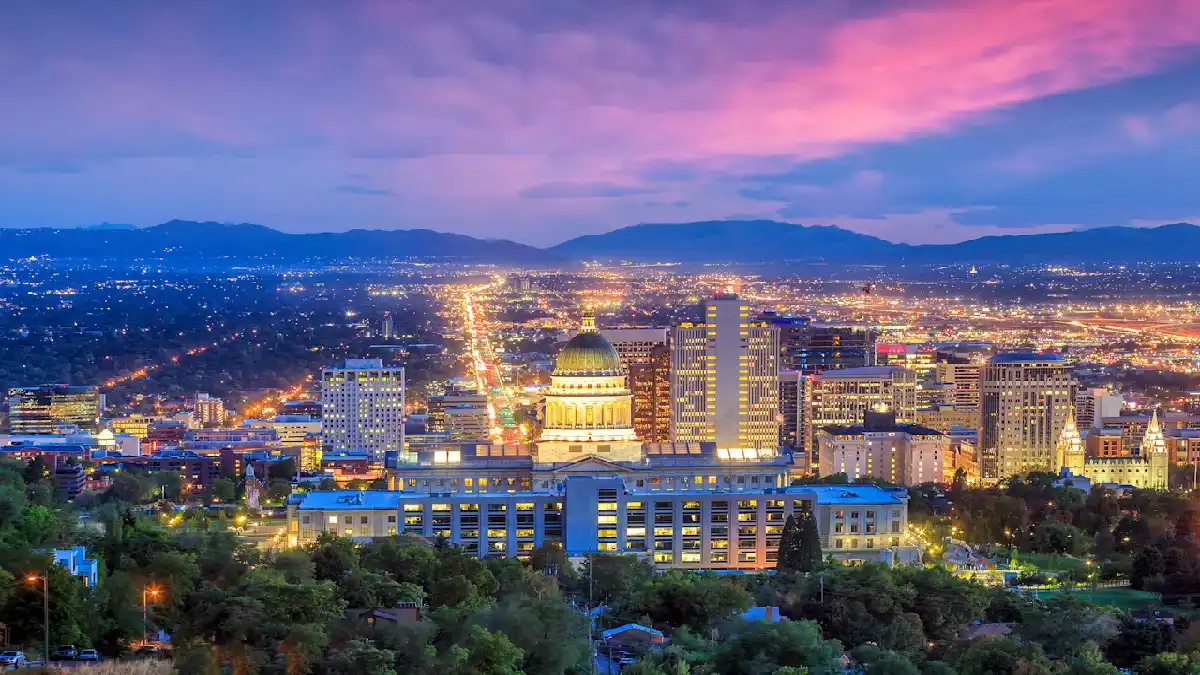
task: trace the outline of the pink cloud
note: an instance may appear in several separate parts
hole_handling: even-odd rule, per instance
[[[846,15],[843,2],[728,2],[717,16],[677,2],[560,3],[513,0],[436,3],[369,0],[336,7],[263,2],[259,11],[233,23],[216,2],[173,5],[150,15],[118,16],[123,32],[94,31],[81,19],[62,14],[57,21],[0,28],[0,76],[13,83],[0,110],[0,165],[51,157],[78,161],[227,153],[290,162],[316,183],[348,170],[371,172],[374,184],[401,197],[364,207],[379,224],[483,229],[502,216],[552,234],[557,218],[594,230],[658,216],[712,218],[763,207],[736,195],[736,187],[705,176],[673,187],[654,202],[687,207],[648,207],[636,189],[607,191],[605,198],[539,200],[533,205],[518,195],[536,185],[560,184],[636,186],[644,166],[675,161],[712,173],[765,169],[838,154],[865,144],[894,141],[985,122],[988,115],[1031,100],[1149,73],[1197,53],[1200,42],[1200,3],[1189,0],[920,0],[892,3],[870,16]],[[1162,125],[1186,126],[1199,116],[1185,108],[1166,119],[1128,122],[1127,133],[1144,124],[1147,139]],[[883,176],[863,171],[848,187],[868,193]]]

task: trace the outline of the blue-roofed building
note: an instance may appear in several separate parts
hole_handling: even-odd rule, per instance
[[[99,580],[99,570],[98,561],[87,557],[87,551],[82,545],[68,549],[57,549],[52,552],[56,563],[60,564],[69,570],[72,575],[82,578],[88,587],[95,587]]]
[[[408,533],[428,538],[443,537],[478,557],[524,556],[547,541],[559,541],[571,556],[594,551],[643,555],[658,567],[750,571],[773,568],[784,524],[790,514],[806,509],[814,514],[827,557],[847,562],[918,562],[920,552],[907,536],[907,490],[862,485],[822,485],[735,491],[701,490],[661,491],[632,487],[620,476],[579,476],[567,478],[556,490],[544,492],[408,493],[389,491],[335,491],[293,495],[288,504],[289,540],[294,546],[310,543],[324,532],[361,539]]]

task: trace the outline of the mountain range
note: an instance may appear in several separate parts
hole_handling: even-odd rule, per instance
[[[46,255],[71,258],[118,259],[173,257],[201,257],[265,258],[286,261],[326,258],[450,257],[487,262],[536,265],[602,259],[751,263],[783,261],[874,264],[1009,263],[1187,262],[1200,260],[1200,226],[1181,223],[1150,228],[1106,227],[1062,233],[989,236],[953,244],[923,245],[900,244],[834,226],[809,226],[771,221],[712,221],[676,224],[639,224],[596,235],[580,236],[544,250],[507,240],[488,240],[430,230],[354,230],[338,233],[289,234],[259,225],[175,220],[146,228],[112,225],[65,229],[0,229],[0,259]]]

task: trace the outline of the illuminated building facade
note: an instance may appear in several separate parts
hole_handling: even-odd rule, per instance
[[[900,485],[915,485],[923,483],[949,483],[957,467],[953,454],[956,448],[949,437],[933,429],[913,424],[897,424],[893,415],[882,413],[868,413],[862,423],[849,426],[830,425],[817,432],[820,462],[820,473],[823,477],[844,472],[852,481],[867,476],[878,478]]]
[[[952,384],[951,403],[956,410],[969,411],[978,411],[980,401],[979,392],[979,386],[983,365],[972,363],[944,363],[936,363],[935,376],[937,382]]]
[[[875,365],[876,333],[872,329],[862,326],[844,326],[813,324],[802,318],[786,317],[764,314],[762,318],[779,330],[780,368],[788,370],[794,370],[806,375],[818,374],[829,370],[864,367]]]
[[[312,435],[320,435],[322,428],[322,421],[307,415],[278,415],[269,420],[247,420],[243,422],[243,426],[250,429],[270,429],[276,432],[280,443],[284,446],[300,446],[305,442],[306,438]]]
[[[371,462],[382,462],[388,451],[402,451],[404,447],[405,380],[403,367],[385,367],[380,359],[347,359],[341,367],[323,369],[321,390],[323,434],[327,445],[334,451],[365,451]]]
[[[670,441],[671,398],[670,387],[671,354],[669,340],[669,328],[620,328],[600,330],[601,335],[607,339],[617,352],[627,373],[628,387],[632,394],[632,414],[635,433],[640,441],[653,443]]]
[[[942,405],[931,408],[919,409],[915,412],[915,423],[943,432],[946,432],[955,427],[973,429],[978,425],[979,414],[977,409],[960,409],[952,405]]]
[[[444,394],[429,397],[426,428],[429,433],[445,433],[455,440],[484,440],[488,439],[489,421],[486,396],[478,391],[455,389]]]
[[[538,460],[548,462],[572,461],[587,456],[599,455],[611,461],[635,461],[641,457],[642,448],[633,428],[632,394],[628,388],[623,366],[616,350],[597,330],[593,316],[589,310],[585,314],[578,334],[570,340],[559,354],[544,401],[545,410],[542,431],[538,441]]]
[[[109,426],[115,434],[123,434],[136,437],[141,440],[146,440],[149,434],[150,427],[158,418],[142,415],[131,415],[126,417],[112,419],[109,423]]]
[[[1074,414],[1077,426],[1082,429],[1102,428],[1104,418],[1119,417],[1124,404],[1123,396],[1104,388],[1081,388],[1076,393],[1074,408]]]
[[[1076,426],[1073,414],[1069,413],[1056,444],[1056,459],[1064,479],[1079,476],[1087,478],[1092,484],[1112,484],[1164,490],[1168,488],[1170,461],[1168,447],[1156,413],[1153,414],[1142,440],[1139,454],[1129,456],[1087,457],[1084,443]]]
[[[721,295],[704,303],[704,324],[682,324],[674,328],[672,334],[672,438],[677,441],[712,441],[720,448],[776,449],[779,441],[778,398],[779,349],[778,329],[763,321],[750,318],[750,307],[734,295]]]
[[[218,398],[211,397],[206,393],[198,393],[195,398],[194,409],[194,420],[201,425],[223,425],[228,418],[228,413],[222,400]]]
[[[788,484],[788,458],[778,454],[773,443],[769,448],[723,448],[710,441],[645,443],[637,438],[632,422],[632,394],[626,386],[623,368],[615,348],[596,329],[590,313],[584,316],[583,326],[559,354],[545,397],[544,425],[535,444],[439,443],[419,447],[415,444],[388,464],[391,488],[404,491],[454,493],[531,492],[553,491],[566,480],[583,476],[619,476],[633,488],[655,492],[672,492],[688,490],[740,491],[782,487]]]
[[[1010,353],[993,356],[985,366],[980,384],[981,403],[979,433],[981,473],[984,480],[996,480],[1033,471],[1056,471],[1058,467],[1056,453],[1058,439],[1071,413],[1074,402],[1074,381],[1069,365],[1058,355],[1033,353]]]
[[[919,383],[932,383],[936,378],[936,350],[930,345],[906,344],[881,344],[876,344],[876,358],[874,366],[898,366],[915,372]]]
[[[755,570],[774,567],[786,517],[803,509],[814,514],[825,555],[841,562],[919,562],[919,551],[907,537],[907,491],[856,485],[797,486],[735,494],[709,491],[651,492],[634,488],[622,477],[572,477],[553,491],[470,494],[441,494],[368,491],[319,491],[292,495],[288,501],[288,536],[290,545],[307,545],[325,533],[365,540],[405,533],[431,538],[443,537],[477,557],[527,557],[538,546],[549,541],[560,541],[569,555],[580,555],[595,551],[644,554],[659,568]]]
[[[817,430],[829,425],[850,426],[862,420],[868,412],[888,412],[894,414],[897,422],[907,424],[915,422],[916,404],[916,372],[896,366],[873,366],[860,368],[850,368],[827,371],[820,375],[806,378],[806,403],[809,409],[806,430],[805,448],[817,449],[815,434]]]
[[[45,386],[11,388],[8,393],[10,431],[14,434],[57,434],[61,428],[74,426],[84,431],[97,431],[102,405],[102,396],[95,386],[47,385]]]

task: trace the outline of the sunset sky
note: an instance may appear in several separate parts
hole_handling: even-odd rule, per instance
[[[1057,231],[1096,226],[1200,221],[1200,1],[1194,0],[793,0],[344,0],[209,0],[193,1],[11,2],[0,17],[0,227],[80,226],[104,221],[148,225],[175,218],[259,223],[292,232],[419,227],[545,245],[634,223],[756,218],[839,225],[899,242],[948,242],[1005,232]]]

